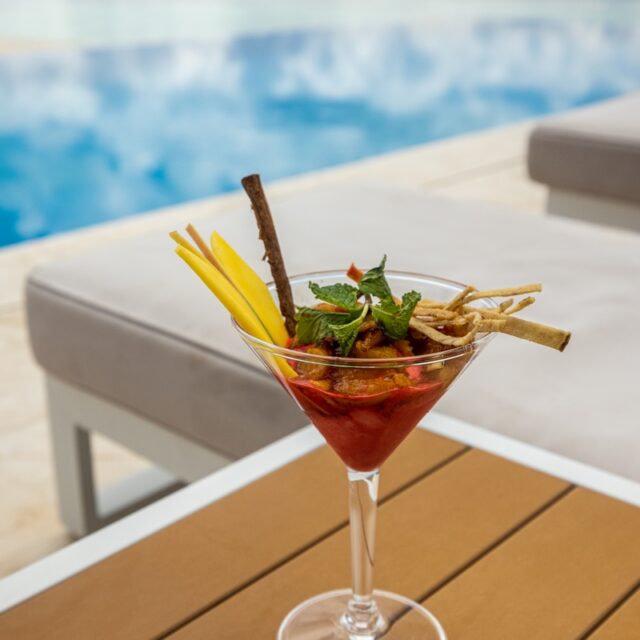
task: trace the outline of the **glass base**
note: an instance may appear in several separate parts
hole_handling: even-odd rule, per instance
[[[375,640],[379,638],[386,640],[446,640],[447,636],[437,619],[427,609],[403,596],[384,591],[374,591],[374,598],[380,615],[375,630],[362,633],[354,633],[347,630],[343,622],[352,593],[351,589],[344,589],[321,594],[302,603],[292,610],[283,621],[277,636],[278,640]]]

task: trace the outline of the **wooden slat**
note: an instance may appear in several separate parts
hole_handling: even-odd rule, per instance
[[[426,604],[441,621],[452,638],[472,638],[476,640],[512,640],[517,637],[532,640],[563,640],[580,637],[625,594],[631,590],[640,576],[640,510],[632,506],[583,489],[578,488],[428,600]]]
[[[0,637],[16,640],[87,638],[108,640],[146,638],[158,635],[183,622],[328,533],[347,523],[346,473],[332,451],[322,448],[115,555],[0,616]],[[465,449],[460,444],[417,429],[386,464],[380,494],[384,498]]]
[[[588,636],[588,640],[637,640],[640,636],[640,589],[637,589],[634,594],[601,625],[593,633]]]
[[[471,451],[396,496],[380,507],[376,561],[376,583],[381,587],[416,598],[421,596],[492,545],[503,536],[564,492],[568,485],[564,482],[480,451]],[[243,638],[272,639],[284,615],[302,600],[320,592],[349,585],[349,552],[348,529],[343,529],[192,622],[172,636],[176,640],[211,638],[221,640]],[[454,637],[469,638],[474,637],[463,634]]]

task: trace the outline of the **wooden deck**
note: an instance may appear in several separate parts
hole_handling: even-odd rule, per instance
[[[444,438],[418,429],[386,464],[382,476],[376,559],[376,585],[421,601],[439,617],[450,638],[481,640],[553,639],[633,640],[640,630],[640,509]],[[293,606],[311,595],[350,584],[345,472],[334,455],[325,446],[21,604],[0,616],[0,638],[89,638],[273,639],[282,618]],[[407,640],[400,623],[386,638]]]

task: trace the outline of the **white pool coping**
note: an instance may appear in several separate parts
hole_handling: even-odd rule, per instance
[[[296,459],[322,445],[324,441],[314,427],[308,426],[126,517],[0,580],[0,612],[5,611],[112,555]],[[640,507],[640,484],[625,478],[486,430],[480,427],[434,412],[419,427],[554,476],[566,481]]]

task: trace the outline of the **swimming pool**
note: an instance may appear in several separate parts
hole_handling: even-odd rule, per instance
[[[0,56],[0,246],[7,245],[238,188],[240,176],[258,171],[268,181],[458,134],[583,105],[640,87],[640,27],[550,20],[507,19],[428,25],[323,30],[234,37],[213,42],[74,52],[25,53]]]

